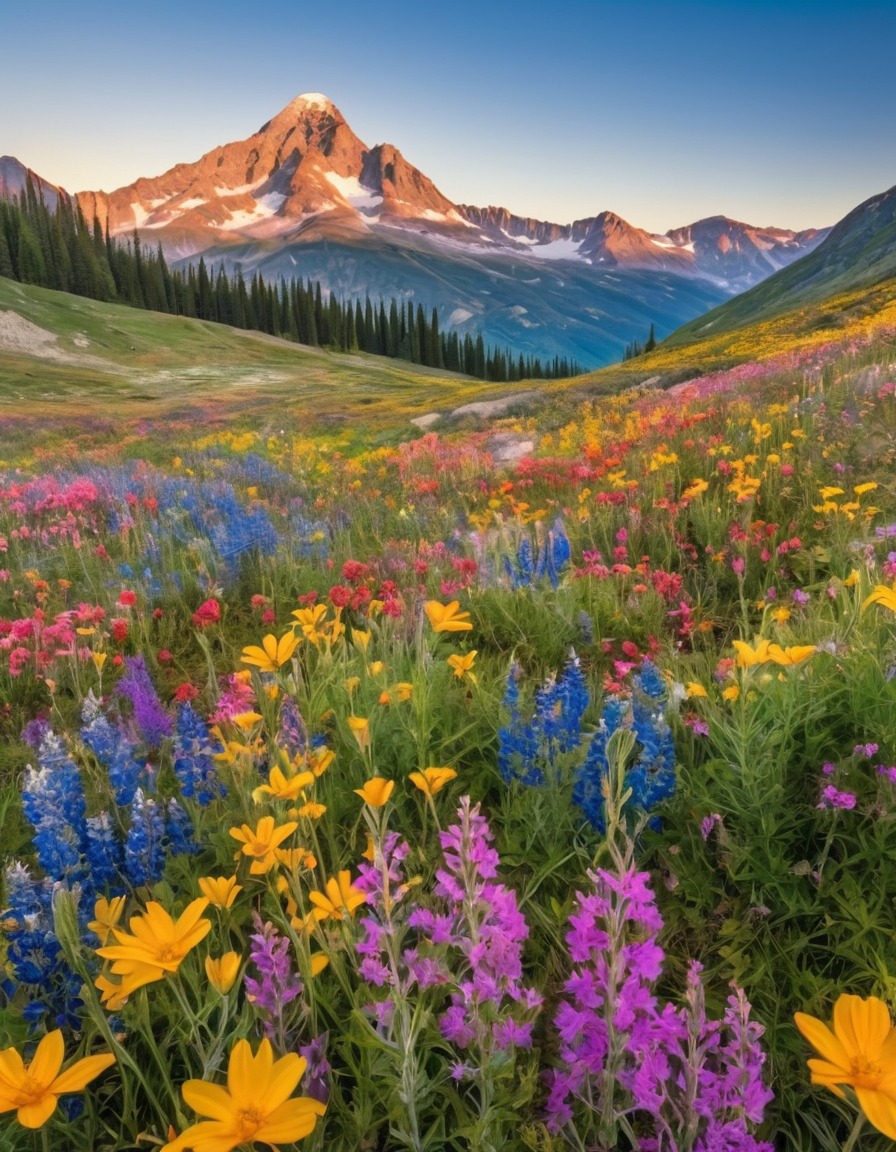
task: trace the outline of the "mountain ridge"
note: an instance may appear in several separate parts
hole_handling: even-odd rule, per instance
[[[391,143],[369,146],[356,135],[336,105],[321,93],[306,93],[294,99],[243,141],[217,145],[192,163],[179,163],[157,177],[144,177],[111,192],[87,191],[73,194],[83,214],[124,239],[136,230],[145,244],[161,245],[170,263],[181,265],[204,259],[208,267],[274,279],[301,277],[319,281],[324,291],[351,298],[412,299],[427,309],[438,308],[441,322],[527,356],[568,356],[589,367],[618,360],[632,339],[644,339],[652,324],[659,339],[817,245],[826,230],[763,229],[715,216],[660,235],[641,230],[610,210],[565,225],[518,216],[505,208],[454,204]]]
[[[519,216],[505,207],[454,204],[391,143],[368,146],[356,136],[336,104],[318,92],[297,96],[245,140],[217,146],[192,163],[180,163],[156,178],[143,177],[112,192],[83,191],[75,194],[87,220],[95,216],[116,235],[133,230],[153,232],[166,249],[179,258],[246,240],[309,241],[394,230],[426,234],[472,250],[481,249],[530,259],[568,260],[617,267],[674,271],[713,280],[732,291],[744,289],[812,248],[827,230],[762,228],[721,217],[711,217],[662,234],[649,234],[608,209],[565,225]],[[714,221],[724,221],[724,228],[713,228]]]

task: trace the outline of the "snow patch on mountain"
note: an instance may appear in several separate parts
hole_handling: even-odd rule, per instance
[[[362,185],[357,177],[351,176],[343,177],[334,172],[325,172],[324,176],[328,183],[353,207],[363,212],[379,207],[383,202],[383,196]]]
[[[558,260],[582,260],[579,251],[580,241],[569,238],[562,238],[533,246],[530,250],[531,255],[539,259]]]

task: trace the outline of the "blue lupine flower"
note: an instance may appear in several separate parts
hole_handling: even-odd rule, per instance
[[[571,558],[571,546],[562,521],[559,517],[548,532],[547,537],[534,545],[529,535],[521,538],[515,559],[504,557],[504,569],[514,588],[530,586],[546,576],[554,588],[558,587],[560,579]]]
[[[213,741],[207,724],[195,711],[188,702],[179,709],[174,739],[174,771],[179,783],[182,796],[195,799],[203,806],[224,794],[225,789],[217,774],[217,768],[213,757],[215,753],[221,750],[219,745]]]
[[[534,787],[543,783],[546,775],[554,775],[558,767],[557,757],[575,750],[581,742],[581,721],[590,701],[588,690],[577,658],[573,657],[560,679],[552,677],[536,692],[532,720],[522,721],[519,705],[518,669],[512,667],[508,680],[503,705],[510,715],[510,722],[499,731],[499,770],[506,781],[517,779]]]
[[[167,835],[169,852],[173,855],[180,855],[185,854],[194,855],[200,853],[201,847],[195,842],[193,825],[189,816],[176,799],[172,798],[167,801]]]
[[[630,705],[614,698],[606,703],[598,732],[594,735],[585,758],[577,774],[572,798],[582,809],[591,824],[601,832],[605,829],[605,821],[602,783],[609,769],[606,753],[608,740],[620,726],[631,727],[637,740],[638,756],[626,772],[624,787],[632,791],[631,804],[644,811],[649,811],[674,792],[676,784],[674,743],[671,731],[660,709],[666,698],[665,686],[657,669],[650,661],[645,660],[638,675],[633,678],[633,693]]]
[[[87,871],[85,881],[89,881],[89,895],[108,889],[124,889],[120,879],[123,862],[122,848],[108,811],[103,811],[96,816],[87,818],[87,840],[86,849]]]
[[[628,710],[627,701],[612,696],[606,702],[596,731],[592,737],[584,760],[576,773],[572,799],[582,810],[593,827],[603,831],[605,826],[602,784],[608,770],[607,745],[614,732],[624,723]]]
[[[101,711],[99,703],[91,692],[85,701],[82,713],[84,722],[80,734],[83,741],[92,751],[106,771],[115,793],[117,803],[124,807],[129,807],[140,784],[146,780],[146,764],[137,759],[134,747],[119,728],[113,726]]]
[[[28,767],[22,794],[22,809],[35,830],[33,841],[40,865],[47,875],[56,879],[80,876],[81,857],[87,841],[86,804],[80,772],[67,754],[60,740],[52,733],[48,733],[41,744],[38,756],[39,768]]]
[[[24,985],[27,996],[27,1007],[23,1014],[30,1027],[38,1027],[48,1016],[54,1026],[79,1027],[78,1016],[81,981],[65,964],[60,945],[53,929],[52,908],[53,880],[36,880],[25,865],[14,862],[6,867],[4,877],[8,905],[0,914],[5,923],[6,957],[20,991]]]
[[[279,744],[292,760],[304,755],[308,747],[308,735],[306,725],[294,700],[286,695],[281,708],[279,739]]]
[[[162,812],[156,800],[145,798],[142,789],[138,789],[131,806],[131,823],[124,849],[124,872],[132,886],[152,885],[161,878],[165,861],[165,825]]]

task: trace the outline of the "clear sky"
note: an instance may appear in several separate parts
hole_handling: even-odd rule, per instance
[[[610,208],[639,227],[661,232],[718,213],[756,224],[799,228],[833,223],[863,199],[896,184],[896,0],[688,0],[543,0],[376,3],[366,0],[260,0],[156,0],[152,5],[93,0],[89,5],[46,0],[4,6],[0,107],[0,149],[69,191],[115,188],[197,157],[219,144],[246,138],[300,92],[320,91],[332,99],[363,142],[392,142],[454,202],[504,206],[517,213],[564,223]]]

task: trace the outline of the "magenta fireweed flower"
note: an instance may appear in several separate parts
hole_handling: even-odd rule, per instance
[[[615,1146],[621,1121],[627,1116],[640,1133],[638,1147],[644,1152],[771,1152],[771,1145],[755,1141],[749,1126],[760,1122],[772,1094],[762,1083],[764,1056],[759,1043],[762,1027],[749,1019],[750,1008],[742,991],[735,989],[722,1021],[707,1020],[699,964],[691,964],[684,1006],[659,1005],[654,990],[665,957],[656,940],[662,924],[646,874],[619,860],[619,871],[598,870],[589,874],[595,890],[578,894],[566,941],[574,968],[565,985],[566,998],[555,1015],[562,1065],[549,1074],[547,1125],[554,1133],[573,1125],[575,1146]]]
[[[478,1049],[482,1067],[490,1052],[530,1046],[534,1014],[541,1004],[540,994],[523,983],[522,948],[529,931],[512,891],[493,881],[498,874],[499,857],[492,845],[492,834],[477,805],[471,808],[470,797],[463,797],[458,812],[459,822],[440,834],[445,867],[438,870],[434,894],[447,905],[447,916],[419,908],[408,921],[428,936],[431,945],[449,945],[445,960],[451,971],[451,1004],[439,1020],[445,1037],[463,1050]]]

